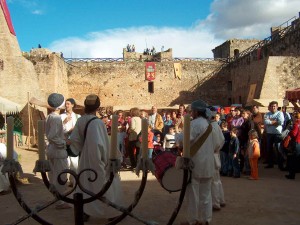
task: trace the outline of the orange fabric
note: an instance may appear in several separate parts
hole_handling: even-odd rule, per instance
[[[251,157],[255,158],[259,158],[260,156],[260,147],[258,141],[255,141],[253,144],[253,156]]]
[[[251,177],[254,179],[258,179],[258,158],[250,158],[249,161],[250,161],[251,173]]]
[[[149,131],[148,134],[148,148],[149,148],[153,149],[154,147],[153,143],[154,133],[151,131]]]

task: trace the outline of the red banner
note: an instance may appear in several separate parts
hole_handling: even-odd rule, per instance
[[[149,81],[155,80],[155,63],[153,62],[146,62],[145,65],[145,79]]]
[[[4,15],[8,26],[11,34],[16,35],[14,30],[10,15],[6,2],[6,0],[0,0],[0,4]]]
[[[297,89],[286,90],[286,94],[285,98],[290,101],[295,101],[300,100],[300,88],[295,88]]]

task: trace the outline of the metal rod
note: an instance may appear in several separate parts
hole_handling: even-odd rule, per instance
[[[148,172],[146,170],[143,174],[142,180],[139,188],[135,195],[134,201],[126,208],[126,212],[123,212],[120,216],[116,217],[113,221],[111,221],[105,225],[114,225],[118,223],[124,219],[128,214],[127,211],[128,212],[131,212],[135,207],[138,203],[142,195],[146,185],[147,180],[147,176]]]
[[[10,225],[16,225],[22,222],[30,217],[31,217],[36,214],[36,213],[35,214],[32,210],[32,212],[22,217],[15,222]],[[51,201],[40,207],[36,208],[36,212],[40,212],[41,211],[53,204],[57,202],[58,200],[59,199],[55,199]]]
[[[83,215],[83,194],[81,193],[76,193],[72,196],[74,196],[75,203],[74,204],[74,211],[75,221],[75,225],[82,225],[84,224]]]
[[[21,197],[21,194],[18,192],[17,187],[15,181],[15,176],[14,178],[15,173],[11,173],[10,171],[9,176],[9,177],[11,188],[15,196],[20,205],[28,214],[32,214],[32,218],[38,222],[43,225],[52,225],[52,224],[48,222],[39,216],[34,213],[29,206],[25,203]]]
[[[180,194],[178,203],[173,212],[167,224],[168,225],[172,225],[178,214],[184,199],[185,194],[188,181],[189,171],[189,169],[184,169],[184,173],[183,180],[182,188]]]

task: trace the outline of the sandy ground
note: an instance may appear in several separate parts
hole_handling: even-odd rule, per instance
[[[226,207],[219,211],[213,213],[213,218],[212,225],[222,224],[225,225],[252,225],[256,224],[261,225],[300,225],[300,176],[297,174],[296,180],[288,180],[284,178],[285,172],[280,171],[276,168],[270,169],[264,169],[263,165],[259,165],[260,180],[256,181],[251,181],[244,177],[237,179],[226,177],[222,178],[226,201]],[[146,187],[139,203],[132,213],[148,221],[155,221],[159,224],[167,224],[168,221],[174,209],[179,196],[179,192],[170,194],[163,189],[152,174],[149,173]],[[35,175],[32,172],[36,160],[39,154],[34,150],[26,150],[21,148],[17,150],[20,155],[20,162],[29,183],[18,186],[23,198],[31,207],[43,204],[53,198],[44,185],[39,174]],[[12,224],[19,218],[27,214],[20,206],[12,193],[9,194],[0,196],[0,224]],[[56,210],[53,205],[39,213],[43,218],[54,225],[70,225],[74,224],[74,216],[73,209]],[[129,171],[120,171],[122,181],[121,183],[124,193],[124,199],[125,205],[129,204],[133,201],[135,192],[138,188],[142,179]],[[131,217],[127,217],[118,224],[128,225],[143,224]],[[184,203],[174,223],[178,224],[185,219],[185,203]],[[85,223],[91,225],[104,224],[108,221],[104,218],[91,218],[90,221]],[[120,214],[115,210],[110,208],[106,210],[106,218]],[[19,224],[26,225],[31,225],[38,224],[34,219],[27,219]]]

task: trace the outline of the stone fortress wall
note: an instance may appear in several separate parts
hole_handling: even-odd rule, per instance
[[[59,92],[69,97],[73,96],[81,103],[87,94],[94,93],[99,94],[104,106],[129,106],[142,105],[150,107],[154,104],[160,106],[170,106],[181,103],[188,104],[197,98],[202,98],[212,104],[227,105],[233,103],[239,103],[246,104],[250,86],[254,84],[256,85],[254,98],[283,98],[285,88],[298,86],[297,79],[299,47],[299,29],[295,29],[295,31],[267,45],[253,51],[243,57],[239,57],[240,53],[261,41],[257,40],[239,40],[235,39],[229,40],[212,50],[215,60],[202,59],[174,59],[172,55],[172,48],[152,56],[145,55],[135,52],[127,52],[123,48],[123,59],[119,61],[96,61],[90,60],[82,61],[78,60],[68,61],[61,57],[61,55],[42,48],[33,49],[28,53],[21,53],[16,39],[7,31],[2,33],[2,39],[7,40],[7,44],[1,44],[3,51],[8,53],[5,58],[3,53],[0,57],[6,59],[11,56],[11,61],[5,62],[4,69],[1,73],[6,74],[10,81],[2,80],[2,96],[6,97],[21,104],[27,103],[26,92],[30,91],[31,95],[45,102],[47,95],[53,92]],[[156,78],[154,82],[154,93],[149,93],[147,83],[145,79],[145,61],[156,61]],[[174,63],[180,63],[182,67],[182,79],[176,78],[174,72]],[[233,59],[229,63],[218,58],[227,58]],[[297,20],[292,25],[299,28]],[[271,86],[275,90],[268,94]],[[276,28],[276,36],[281,35]],[[14,70],[8,70],[10,64]],[[17,84],[23,88],[14,88]],[[22,74],[17,76],[11,74]],[[8,94],[13,90],[13,94]]]
[[[261,41],[244,53],[238,53],[241,55],[237,58],[233,57],[229,61],[227,77],[228,82],[231,82],[232,89],[228,90],[227,95],[227,105],[231,102],[235,103],[250,104],[252,99],[278,100],[282,101],[284,99],[286,90],[296,88],[300,86],[300,41],[300,22],[299,18],[291,22],[290,26],[281,29],[281,31],[272,32],[270,38]],[[254,91],[253,96],[249,98],[251,85]]]
[[[35,69],[31,61],[28,60],[23,57],[19,46],[17,38],[15,35],[11,34],[6,22],[3,12],[0,9],[0,60],[2,61],[0,69],[0,96],[24,105],[27,101],[27,93],[30,92],[34,95],[45,97],[39,89],[38,78],[36,75]]]
[[[231,40],[228,40],[221,45],[212,50],[215,59],[216,58],[227,58],[231,57],[238,56],[239,52],[242,51],[243,51],[256,44],[261,40],[250,39],[248,40],[233,39],[229,39]]]
[[[192,62],[184,61],[180,62],[182,67],[182,75],[181,79],[175,77],[174,68],[174,62],[156,62],[156,77],[154,81],[154,93],[148,93],[148,81],[145,80],[145,66],[144,62],[127,62],[109,63],[105,62],[91,63],[73,63],[71,69],[69,66],[69,75],[68,79],[69,85],[69,96],[76,96],[79,100],[83,100],[88,93],[95,93],[99,95],[105,106],[126,106],[126,109],[135,106],[140,106],[151,107],[151,105],[164,106],[170,106],[181,103],[188,103],[198,97],[191,91],[195,84],[202,80],[222,65],[221,61],[210,61]]]
[[[200,98],[213,105],[229,105],[233,103],[249,104],[253,99],[282,99],[287,88],[299,87],[300,56],[300,30],[299,19],[294,20],[287,32],[283,29],[276,29],[270,38],[263,41],[255,40],[239,40],[235,39],[229,40],[212,50],[214,54],[214,59],[182,59],[172,58],[172,48],[152,56],[147,56],[142,54],[123,51],[123,59],[114,60],[110,59],[104,60],[97,59],[75,60],[64,59],[60,54],[41,48],[33,49],[29,52],[21,53],[17,38],[9,32],[2,11],[0,11],[0,59],[3,63],[0,69],[1,83],[0,95],[20,104],[26,109],[28,91],[33,96],[42,101],[46,101],[48,95],[53,92],[58,92],[68,97],[74,97],[81,105],[86,95],[94,93],[99,95],[103,106],[128,109],[134,106],[147,109],[154,105],[161,107],[173,106],[177,104],[188,104],[195,100]],[[156,65],[156,77],[154,83],[154,93],[148,93],[148,83],[145,79],[145,61],[154,61]],[[175,77],[174,68],[174,63],[180,63],[182,67],[182,78]],[[26,117],[24,123],[26,131]]]

